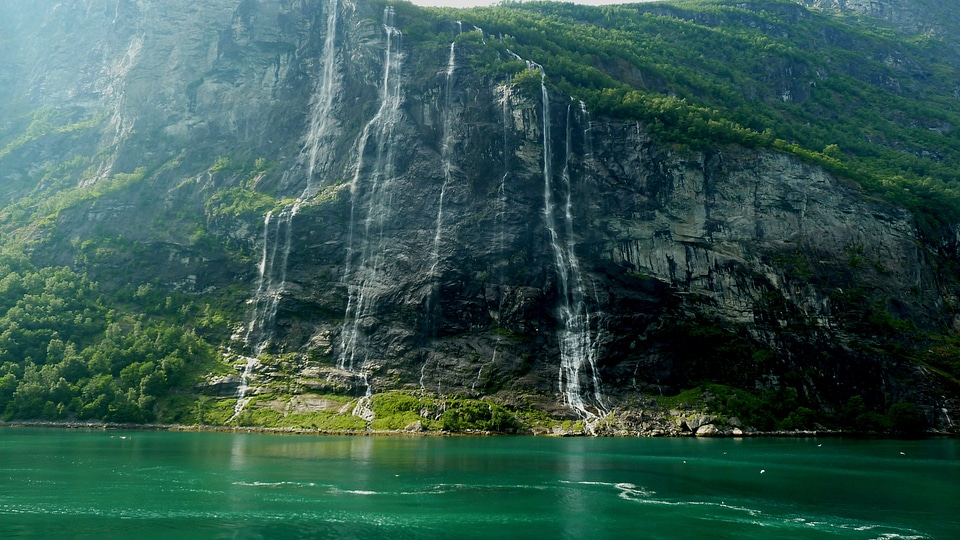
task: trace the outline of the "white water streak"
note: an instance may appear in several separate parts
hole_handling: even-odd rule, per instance
[[[455,42],[451,42],[445,83],[445,107],[441,153],[443,164],[444,179],[440,192],[433,247],[431,258],[432,262],[429,275],[431,279],[436,280],[436,270],[439,263],[439,251],[442,233],[444,196],[452,178],[452,160],[453,132],[452,125],[453,115],[451,110],[452,106],[452,81],[456,68]]]
[[[281,298],[286,284],[287,268],[292,243],[291,224],[300,206],[294,204],[283,208],[275,218],[272,210],[264,218],[264,243],[261,260],[258,270],[257,288],[253,300],[254,307],[252,317],[248,323],[245,340],[251,348],[254,357],[266,351],[274,335],[274,323]]]
[[[478,371],[477,375],[471,387],[471,392],[475,392],[476,385],[480,382],[484,367],[488,364],[481,364]],[[497,358],[498,350],[498,346],[496,346],[491,360],[489,363],[491,366],[495,367]]]
[[[425,374],[427,366],[429,362],[429,358],[427,358],[422,365],[420,375],[419,382],[422,394],[426,395],[425,382]]]
[[[510,159],[511,149],[509,143],[509,124],[512,120],[510,105],[510,86],[504,84],[501,107],[503,131],[502,135],[503,155],[503,168],[504,172],[498,187],[498,199],[496,233],[495,241],[498,249],[498,255],[502,261],[505,247],[506,233],[505,223],[507,203],[506,188],[507,180],[510,173]],[[499,318],[503,310],[504,298],[503,289],[505,284],[504,265],[500,269],[498,278],[500,289],[500,299],[498,307],[498,323],[500,322]]]
[[[252,377],[254,369],[259,363],[257,359],[253,357],[240,357],[245,360],[245,365],[241,375],[241,382],[237,391],[237,401],[234,408],[234,414],[226,421],[230,422],[240,414],[250,399],[246,395],[250,389],[249,382]]]
[[[326,32],[321,60],[321,70],[312,100],[311,113],[302,156],[306,161],[307,174],[304,191],[293,203],[287,205],[275,216],[273,211],[267,213],[264,220],[263,247],[261,260],[258,270],[257,286],[252,302],[254,306],[244,339],[255,357],[267,351],[273,338],[277,311],[286,286],[288,261],[292,248],[292,224],[301,206],[313,195],[315,175],[324,172],[330,156],[321,152],[335,136],[335,124],[333,120],[333,103],[339,87],[335,43],[338,14],[338,0],[329,0],[327,17]]]
[[[384,10],[386,43],[380,107],[375,115],[364,128],[358,142],[357,161],[351,185],[352,204],[348,248],[343,279],[348,288],[348,298],[342,330],[338,368],[362,375],[369,395],[371,391],[366,372],[369,359],[362,323],[373,314],[377,298],[383,289],[380,278],[384,257],[384,227],[393,212],[395,170],[396,126],[400,123],[402,97],[400,75],[402,56],[400,52],[401,32],[392,26],[393,8],[389,7]],[[360,210],[366,210],[358,248],[354,248],[354,228],[355,218]],[[376,155],[368,171],[364,167],[364,157],[371,138],[376,146]],[[351,264],[354,257],[359,258],[355,269]]]
[[[544,202],[546,223],[554,256],[558,281],[557,285],[560,302],[558,309],[561,328],[558,336],[561,356],[559,375],[559,388],[565,403],[576,411],[585,421],[590,432],[598,418],[607,414],[602,399],[596,361],[598,349],[592,334],[592,315],[586,303],[584,284],[575,250],[570,171],[569,167],[572,150],[570,112],[567,108],[564,166],[561,175],[565,197],[563,219],[565,242],[561,240],[555,216],[555,206],[553,200],[553,161],[549,95],[546,85],[546,76],[541,66],[529,63],[541,72],[541,89],[543,110]],[[591,390],[589,405],[584,399],[585,390]],[[584,389],[584,381],[592,389]]]
[[[455,42],[451,42],[445,78],[445,95],[443,129],[441,151],[444,178],[439,195],[438,207],[433,244],[430,258],[431,264],[428,276],[430,280],[432,289],[426,303],[426,312],[428,331],[432,336],[434,329],[435,316],[434,311],[436,307],[433,302],[439,298],[439,287],[438,268],[440,261],[440,248],[442,239],[444,199],[448,188],[452,180],[452,173],[453,165],[452,161],[453,143],[452,81],[456,70],[456,57]],[[424,389],[422,369],[420,384]],[[438,364],[438,394],[439,390],[439,362]],[[426,368],[427,359],[422,367]]]
[[[305,146],[308,160],[307,185],[300,199],[305,199],[312,195],[315,175],[324,173],[332,157],[331,153],[321,153],[321,150],[331,143],[336,133],[335,117],[332,113],[335,98],[339,92],[340,81],[337,69],[337,59],[335,51],[335,42],[338,17],[337,18],[338,0],[328,0],[328,14],[321,67],[322,72],[314,96],[311,112],[311,119]]]

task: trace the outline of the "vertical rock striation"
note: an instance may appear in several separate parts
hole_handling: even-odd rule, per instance
[[[152,167],[149,184],[61,213],[57,227],[71,233],[38,248],[37,255],[63,263],[73,244],[96,234],[121,235],[154,247],[142,279],[202,295],[241,284],[248,298],[246,325],[234,344],[251,355],[293,353],[297,369],[356,396],[393,388],[478,396],[537,407],[571,419],[593,420],[615,409],[632,408],[639,393],[676,391],[710,380],[747,388],[797,388],[809,401],[830,408],[858,394],[871,403],[906,400],[921,404],[933,422],[960,416],[929,372],[901,358],[875,355],[878,328],[857,327],[849,318],[867,307],[925,328],[944,324],[957,314],[950,276],[941,272],[936,250],[923,243],[907,210],[865,197],[856,186],[783,154],[729,146],[692,150],[660,144],[639,123],[598,117],[551,87],[546,73],[535,92],[474,67],[482,45],[463,39],[438,52],[405,38],[393,9],[362,2],[208,1],[186,3],[92,0],[72,3],[38,2],[33,9],[0,8],[6,26],[36,41],[35,50],[2,44],[10,63],[0,67],[0,87],[36,107],[61,107],[98,123],[73,151],[106,151],[97,174],[82,177],[89,184],[142,165]],[[256,213],[213,214],[208,203],[216,192],[242,188],[271,198]],[[13,198],[32,159],[51,159],[48,150],[26,148],[16,168],[5,162],[6,198]],[[87,54],[79,63],[72,52],[44,59],[56,39],[74,38]],[[213,164],[225,156],[234,163],[268,160],[273,167],[236,172]],[[0,111],[9,126],[25,122],[4,102]],[[212,242],[188,241],[200,220]],[[82,21],[83,34],[69,29]],[[455,37],[462,23],[450,22]]]

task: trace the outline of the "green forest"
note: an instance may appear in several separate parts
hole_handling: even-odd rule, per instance
[[[0,255],[0,311],[4,314],[0,319],[0,405],[4,419],[87,420],[126,423],[140,423],[174,419],[165,417],[181,383],[193,384],[199,375],[217,369],[218,357],[215,350],[189,327],[183,317],[172,316],[165,319],[136,312],[149,310],[149,291],[141,290],[139,306],[118,306],[98,290],[97,285],[67,268],[37,268],[21,257]],[[170,304],[170,299],[161,299],[158,305]]]

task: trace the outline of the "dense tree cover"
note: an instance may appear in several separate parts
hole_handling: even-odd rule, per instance
[[[929,36],[902,36],[874,21],[807,10],[790,0],[735,2],[723,0],[693,0],[596,7],[556,3],[513,3],[461,11],[441,10],[425,11],[401,3],[397,12],[407,17],[410,39],[423,42],[457,41],[475,45],[471,51],[476,68],[492,74],[520,74],[515,80],[522,83],[526,66],[517,56],[542,65],[551,86],[585,102],[594,113],[642,121],[651,132],[668,141],[691,146],[730,143],[787,151],[860,183],[864,188],[915,211],[922,230],[933,237],[960,216],[960,101],[956,94],[957,73],[949,51]],[[475,25],[483,30],[456,34]],[[462,19],[462,26],[443,22]],[[434,19],[425,23],[424,12]]]
[[[859,432],[896,432],[902,434],[916,434],[929,427],[926,419],[913,403],[900,402],[872,407],[859,395],[854,396],[832,411],[825,411],[799,394],[795,388],[788,387],[751,393],[725,386],[714,384],[706,384],[671,399],[685,398],[691,401],[707,400],[713,410],[730,417],[735,417],[745,424],[764,431],[783,430],[812,430],[825,429]]]
[[[192,383],[198,368],[214,361],[215,351],[192,331],[180,325],[109,309],[95,283],[67,268],[36,268],[24,258],[10,255],[0,255],[0,336],[0,413],[4,419],[91,420],[117,422],[141,422],[154,420],[163,409],[164,397],[183,383]]]

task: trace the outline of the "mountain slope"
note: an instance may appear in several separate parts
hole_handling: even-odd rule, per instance
[[[459,11],[421,9],[407,4],[209,0],[188,6],[120,0],[10,3],[0,8],[3,27],[0,114],[0,224],[9,266],[0,401],[9,419],[31,417],[381,428],[514,429],[553,417],[598,432],[694,431],[678,401],[761,428],[948,429],[957,415],[957,166],[960,159],[955,60],[936,32],[917,35],[785,1],[660,3],[596,8],[559,4],[525,4]],[[87,324],[77,331],[62,320],[25,320],[29,301]]]

